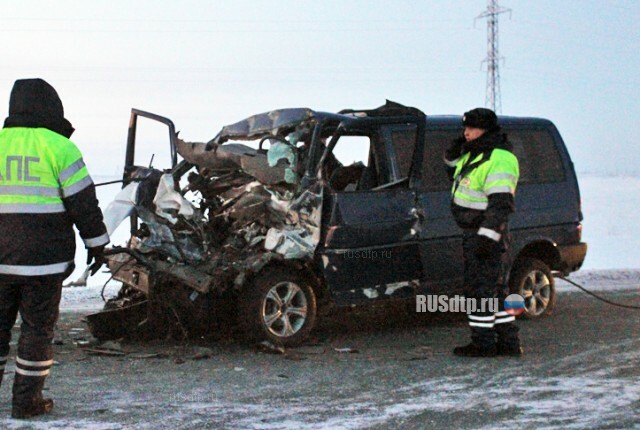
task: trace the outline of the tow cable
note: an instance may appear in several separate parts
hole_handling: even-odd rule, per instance
[[[580,285],[572,281],[561,275],[556,275],[554,272],[554,277],[562,280],[576,287],[597,299],[611,305],[624,308],[640,310],[640,306],[629,305],[613,302],[609,300],[599,296]]]
[[[95,186],[96,187],[113,184],[119,183],[123,183],[125,181],[123,180],[114,180],[112,181],[108,181],[100,183],[94,184]]]

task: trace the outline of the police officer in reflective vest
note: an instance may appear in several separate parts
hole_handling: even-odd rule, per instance
[[[517,326],[513,323],[515,318],[504,310],[504,300],[508,295],[507,276],[509,268],[508,253],[509,244],[508,217],[515,210],[514,199],[519,173],[519,165],[505,134],[501,132],[496,115],[491,109],[477,108],[463,114],[464,135],[453,141],[445,153],[445,161],[452,174],[453,180],[451,209],[456,222],[463,230],[464,290],[466,298],[476,298],[476,311],[468,313],[468,320],[471,331],[471,344],[454,348],[454,355],[484,357],[499,355],[522,355]],[[498,298],[498,309],[481,308],[481,300]]]
[[[0,133],[0,382],[8,356],[11,333],[19,311],[22,321],[16,356],[16,369],[13,383],[12,418],[27,418],[50,412],[54,401],[42,397],[42,389],[53,362],[52,342],[55,323],[58,317],[62,282],[74,270],[75,239],[74,224],[88,249],[89,262],[93,261],[92,272],[97,271],[103,262],[103,250],[109,240],[95,193],[95,188],[79,150],[69,139],[74,129],[64,117],[63,105],[54,88],[42,79],[26,79],[16,81],[11,92],[8,116]]]

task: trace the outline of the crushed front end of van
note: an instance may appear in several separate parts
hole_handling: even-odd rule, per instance
[[[361,162],[345,166],[336,160],[327,149],[328,140],[349,128],[346,123],[365,124],[369,116],[402,119],[414,111],[397,104],[388,104],[375,110],[334,114],[317,112],[305,108],[277,110],[253,116],[224,128],[208,143],[188,142],[178,139],[171,120],[138,110],[132,111],[126,157],[123,189],[104,212],[108,230],[112,231],[127,218],[131,218],[131,236],[126,246],[107,249],[108,266],[113,278],[123,284],[118,296],[108,301],[103,311],[86,317],[92,334],[99,339],[113,339],[137,333],[168,334],[191,337],[209,334],[222,319],[232,318],[251,337],[288,345],[301,342],[314,326],[319,302],[327,297],[322,268],[337,271],[316,250],[323,234],[323,193],[331,177],[334,186],[357,188],[364,167]],[[135,164],[136,128],[139,118],[161,121],[169,127],[172,168],[164,170],[144,167]],[[234,309],[225,312],[222,302]],[[413,214],[413,224],[418,224],[418,216]]]
[[[301,270],[306,262],[311,261],[319,236],[322,196],[314,187],[301,188],[298,168],[302,155],[296,148],[297,136],[304,134],[315,119],[313,111],[305,109],[288,109],[254,117],[226,127],[210,143],[189,143],[175,138],[175,149],[184,161],[167,171],[129,165],[125,173],[125,186],[105,212],[106,223],[114,226],[130,215],[134,226],[127,248],[117,247],[108,251],[108,267],[114,279],[123,282],[119,296],[107,304],[105,312],[89,317],[90,326],[97,338],[119,337],[132,328],[121,310],[143,302],[147,303],[133,318],[136,324],[165,326],[169,320],[188,336],[205,333],[216,317],[212,312],[213,302],[232,290],[239,291],[248,279],[270,264],[276,265],[284,260],[294,260]],[[297,305],[296,291],[290,286],[281,297],[273,297],[274,301],[284,300],[289,305],[282,315],[269,315],[277,320],[271,325],[274,331],[289,332],[307,318],[307,306]],[[231,138],[235,140],[260,140],[259,149],[238,143],[221,145]],[[181,176],[186,176],[186,185],[180,186]],[[271,142],[268,150],[261,149]]]

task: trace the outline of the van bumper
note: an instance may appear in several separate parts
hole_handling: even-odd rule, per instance
[[[587,244],[582,242],[577,244],[571,245],[558,246],[560,258],[558,270],[562,271],[566,275],[579,269],[582,265],[586,256],[587,248]]]

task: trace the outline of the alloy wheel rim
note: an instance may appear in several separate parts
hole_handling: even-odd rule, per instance
[[[551,297],[551,282],[546,273],[540,270],[533,270],[528,274],[523,283],[522,294],[525,306],[525,312],[529,315],[534,316],[538,316],[545,312],[548,307]]]
[[[272,287],[267,293],[263,302],[261,317],[264,325],[270,333],[278,337],[284,338],[292,336],[302,329],[307,320],[308,310],[308,305],[306,296],[300,286],[292,282],[280,282]]]

